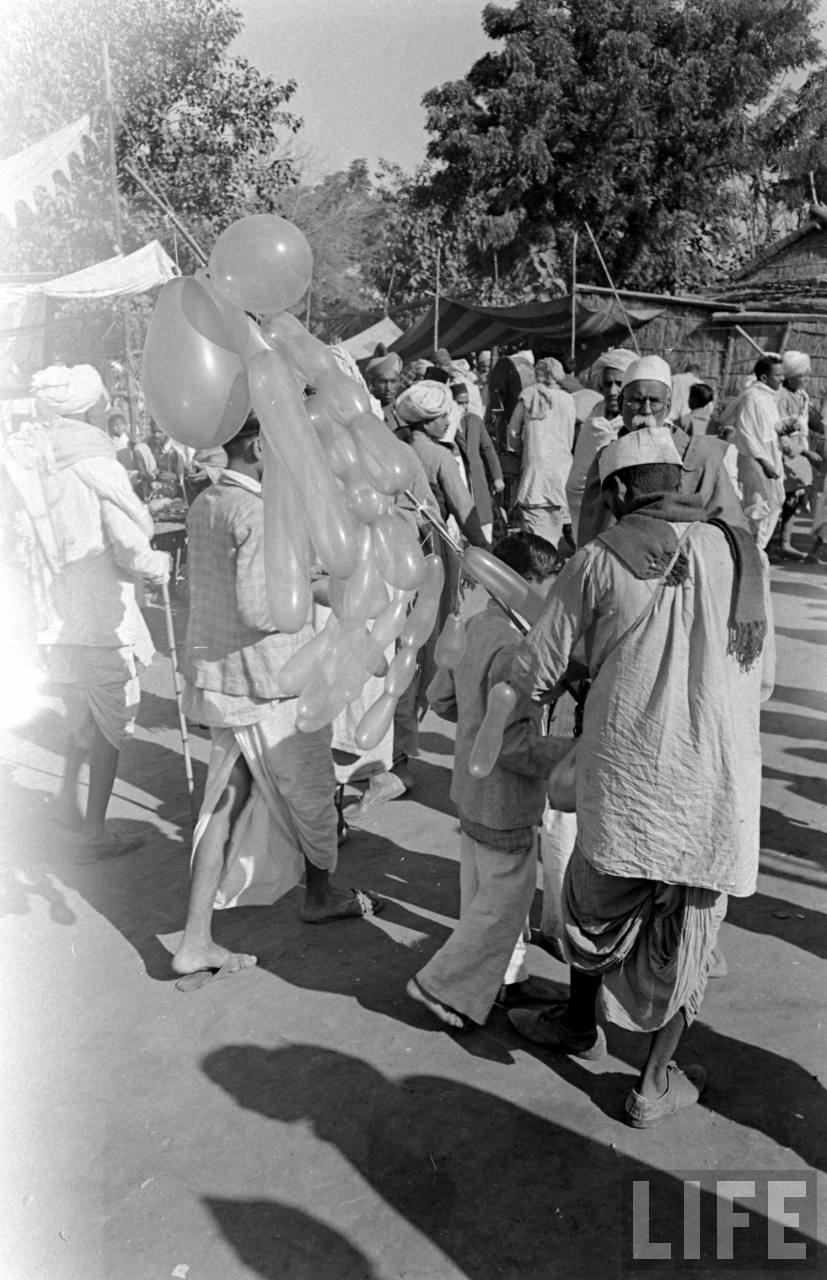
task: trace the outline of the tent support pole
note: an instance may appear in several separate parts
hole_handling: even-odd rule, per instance
[[[208,265],[208,257],[189,233],[177,217],[169,205],[153,190],[128,161],[124,161],[123,168],[156,206],[170,221],[202,265]]]
[[[585,226],[615,299],[627,326],[629,334],[637,354],[640,355],[640,349],[625,310],[620,300],[618,292],[590,226],[586,221]]]
[[[107,40],[102,40],[102,56],[105,104],[107,123],[107,131],[109,170],[114,228],[115,246],[118,254],[123,255],[123,233],[117,175],[115,135],[115,120],[108,46]],[[127,406],[130,436],[134,438],[135,425],[132,392],[131,338],[127,303],[122,299],[117,306],[121,314],[124,355]]]
[[[434,317],[434,352],[439,348],[439,316],[440,294],[441,254],[441,238],[437,238],[437,244],[435,274]]]
[[[571,300],[571,337],[570,352],[572,364],[574,364],[576,352],[576,295],[577,273],[577,256],[578,232],[575,230],[573,234],[572,255],[572,277]]]

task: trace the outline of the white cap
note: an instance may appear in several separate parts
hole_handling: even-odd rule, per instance
[[[683,467],[683,463],[675,445],[670,429],[666,427],[653,427],[629,432],[604,447],[597,456],[601,486],[607,477],[627,467],[665,463]]]
[[[637,359],[627,367],[623,373],[622,384],[624,388],[630,383],[638,381],[654,381],[664,384],[671,392],[672,384],[672,374],[669,364],[659,356],[651,355]]]

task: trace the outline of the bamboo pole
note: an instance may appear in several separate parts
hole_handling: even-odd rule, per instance
[[[194,782],[186,718],[183,709],[182,691],[178,669],[177,652],[168,585],[165,581],[161,588],[162,599],[171,664],[175,697],[182,743],[183,756],[191,820],[194,829],[197,817],[194,805]]]
[[[734,326],[736,332],[741,336],[761,355],[765,354],[764,350],[757,341],[750,336],[739,324]]]
[[[208,258],[195,240],[177,217],[171,207],[137,172],[130,162],[125,161],[123,167],[126,171],[156,206],[170,221],[198,259],[202,265],[208,265]]]
[[[442,247],[441,238],[437,238],[437,245],[435,275],[434,316],[434,352],[439,348],[439,317],[440,295],[441,259],[441,249]]]
[[[576,296],[577,274],[577,256],[578,232],[575,230],[573,234],[572,255],[571,325],[571,338],[570,351],[572,364],[574,364],[576,351]]]
[[[115,245],[118,254],[122,255],[124,251],[119,187],[118,189],[115,132],[115,116],[108,46],[107,40],[102,40],[102,52],[104,99],[107,122],[107,141],[109,177],[114,229]],[[131,341],[127,304],[122,298],[118,303],[121,319],[126,379],[127,408],[130,432],[130,436],[134,437],[135,424],[132,395]]]
[[[615,285],[588,221],[585,226],[604,272],[617,304],[620,309],[636,352],[640,356],[640,349]]]

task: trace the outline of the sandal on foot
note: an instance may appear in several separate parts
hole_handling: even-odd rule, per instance
[[[707,977],[710,979],[720,979],[726,977],[728,973],[728,965],[724,955],[720,950],[714,949],[711,955],[707,971]]]
[[[346,919],[378,915],[383,911],[386,905],[386,900],[369,891],[352,889],[353,896],[336,912],[319,917],[310,917],[302,916],[304,922],[312,924],[323,924]]]
[[[652,1099],[643,1096],[635,1089],[631,1090],[626,1100],[625,1107],[627,1122],[635,1128],[651,1128],[676,1111],[697,1103],[706,1084],[706,1070],[699,1065],[689,1066],[683,1070],[672,1060],[667,1067],[667,1089],[660,1097]]]
[[[594,1031],[579,1033],[569,1030],[562,1021],[567,1005],[559,1001],[542,1010],[516,1009],[508,1013],[509,1021],[518,1033],[528,1039],[547,1048],[586,1060],[592,1061],[601,1058],[607,1051],[605,1032],[599,1025]]]
[[[442,1003],[424,989],[418,981],[416,977],[412,977],[406,985],[406,993],[413,999],[427,1008],[444,1024],[454,1030],[468,1030],[472,1028],[473,1024],[470,1019],[456,1010]]]

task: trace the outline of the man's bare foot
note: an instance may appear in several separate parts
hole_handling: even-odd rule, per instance
[[[439,1001],[422,987],[416,977],[412,977],[406,985],[406,992],[409,997],[428,1008],[442,1023],[457,1030],[468,1030],[472,1025],[471,1021],[462,1014]]]
[[[105,833],[100,836],[91,837],[81,833],[78,851],[75,861],[80,864],[87,864],[127,855],[142,847],[145,843],[145,837],[141,835],[130,837],[122,836],[117,833]]]
[[[398,798],[405,794],[408,789],[406,782],[394,772],[384,771],[372,776],[359,804],[355,812],[357,819],[384,802]]]
[[[203,947],[181,945],[172,958],[171,967],[176,974],[184,975],[204,970],[218,970],[223,968],[227,972],[235,972],[241,969],[253,967],[257,964],[257,956],[240,953],[234,953],[222,946],[212,943]]]
[[[315,898],[310,900],[306,897],[301,912],[301,917],[304,922],[318,924],[351,918],[359,918],[378,914],[384,909],[385,901],[371,892],[351,889],[340,889],[332,885],[328,885],[325,895],[322,899]]]

